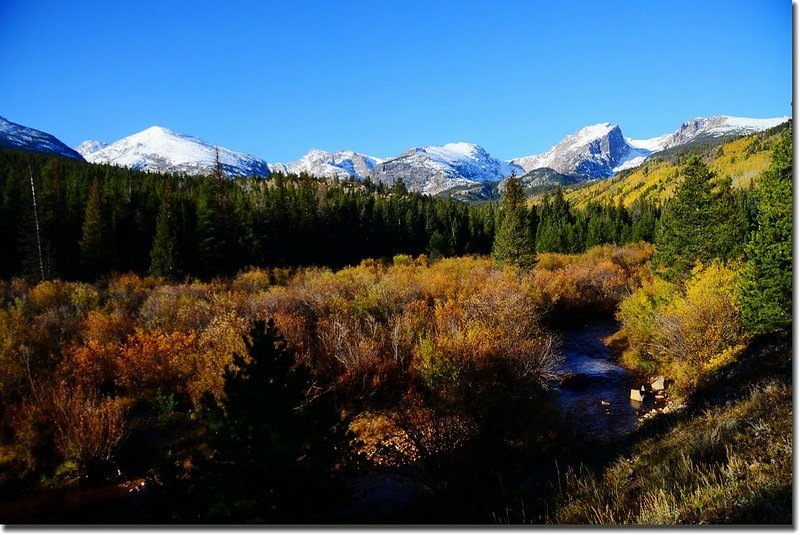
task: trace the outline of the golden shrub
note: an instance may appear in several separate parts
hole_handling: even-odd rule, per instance
[[[665,309],[661,318],[662,329],[667,335],[667,346],[668,356],[674,359],[686,360],[696,365],[706,364],[713,358],[737,343],[741,340],[742,334],[739,325],[739,310],[734,297],[736,278],[735,270],[717,261],[706,267],[700,265],[696,266],[691,277],[686,283],[685,291],[674,299]]]
[[[191,332],[173,331],[168,333],[160,330],[145,330],[138,326],[121,347],[117,355],[116,370],[119,384],[135,396],[150,395],[159,390],[163,392],[174,392],[180,394],[188,394],[188,384],[195,371],[197,333]]]
[[[31,288],[28,294],[29,301],[31,306],[34,311],[39,312],[49,309],[54,309],[69,306],[70,302],[70,283],[56,279],[42,281]]]
[[[656,318],[657,312],[663,309],[670,301],[678,289],[675,285],[655,276],[652,281],[633,292],[629,297],[620,303],[617,319],[623,324],[620,333],[625,339],[627,347],[623,355],[623,359],[630,367],[640,367],[648,362],[652,363],[663,359],[660,328]]]
[[[209,322],[214,313],[213,309],[209,301],[212,295],[209,285],[194,283],[189,285],[169,285],[157,287],[146,299],[139,310],[139,314],[143,321],[148,327],[161,329],[165,331],[199,331]]]
[[[18,299],[8,307],[0,310],[0,399],[6,400],[18,396],[23,389],[30,389],[28,371],[36,373],[45,354],[45,348],[47,333],[41,325],[29,320],[24,303]]]
[[[250,293],[254,293],[266,290],[271,286],[269,271],[259,268],[252,268],[238,274],[231,283],[232,290]]]
[[[215,316],[210,323],[199,335],[196,353],[189,351],[187,356],[193,356],[192,371],[186,386],[189,397],[193,404],[198,405],[205,392],[210,392],[218,399],[224,399],[224,381],[223,374],[226,366],[232,365],[232,357],[235,353],[247,358],[247,350],[244,339],[250,329],[250,322],[232,311],[229,311]]]
[[[621,303],[618,318],[623,324],[622,333],[626,338],[629,346],[622,357],[629,365],[638,365],[648,362],[659,367],[675,379],[677,392],[688,393],[708,374],[738,358],[744,336],[739,324],[739,312],[734,296],[737,266],[715,261],[707,266],[697,265],[683,287],[676,286],[656,277]]]
[[[106,311],[95,310],[88,314],[78,339],[70,346],[65,349],[63,360],[60,365],[60,371],[65,376],[76,382],[95,386],[114,380],[116,373],[116,361],[120,346],[125,340],[133,328],[133,321],[118,310]]]

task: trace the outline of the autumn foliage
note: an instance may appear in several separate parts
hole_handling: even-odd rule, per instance
[[[715,261],[707,265],[697,264],[684,284],[668,282],[658,277],[637,290],[620,305],[618,317],[624,326],[618,336],[624,338],[627,346],[622,358],[630,365],[650,371],[657,369],[670,375],[676,382],[677,391],[690,392],[718,369],[734,360],[737,353],[743,348],[744,338],[739,319],[739,307],[735,299],[736,277],[736,265]]]
[[[252,322],[272,318],[297,360],[309,368],[315,391],[331,392],[343,414],[363,423],[365,417],[392,423],[377,440],[388,444],[406,441],[408,447],[398,455],[437,456],[446,436],[459,436],[458,444],[499,427],[501,408],[531,402],[553,378],[560,359],[550,323],[580,310],[609,310],[649,278],[650,245],[597,247],[582,255],[540,254],[536,268],[525,272],[513,266],[499,266],[488,257],[450,258],[432,262],[425,256],[398,255],[390,262],[370,260],[336,271],[318,268],[283,271],[251,269],[225,281],[170,283],[157,278],[121,275],[95,285],[54,280],[32,285],[20,280],[3,282],[0,315],[0,396],[4,420],[0,445],[30,459],[50,450],[55,465],[67,461],[80,472],[99,462],[112,462],[133,416],[146,408],[175,410],[197,412],[206,393],[225,403],[225,369],[236,371],[233,354],[246,355]]]

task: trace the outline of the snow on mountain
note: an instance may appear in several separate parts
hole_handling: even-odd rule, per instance
[[[643,154],[629,145],[623,136],[619,126],[606,122],[585,127],[566,137],[559,143],[544,153],[510,160],[528,172],[540,168],[549,168],[565,175],[582,177],[586,179],[602,178],[610,176],[621,166],[633,161]]]
[[[704,141],[710,138],[751,134],[771,128],[788,121],[791,117],[782,117],[761,119],[727,116],[715,116],[711,117],[698,117],[683,123],[675,132],[657,137],[643,140],[628,140],[631,145],[637,148],[654,152],[694,142]]]
[[[376,181],[391,185],[401,178],[410,189],[429,194],[438,194],[453,188],[500,180],[514,173],[521,175],[524,171],[520,166],[511,162],[502,161],[491,156],[479,145],[463,142],[442,145],[413,148],[396,157],[378,163],[370,176]]]
[[[14,123],[0,116],[0,147],[4,147],[24,150],[30,152],[58,155],[78,160],[84,160],[81,155],[50,134],[38,130]]]
[[[266,162],[254,156],[214,145],[194,137],[174,132],[162,127],[154,126],[117,141],[95,152],[90,153],[86,158],[90,162],[118,165],[144,171],[170,173],[183,173],[194,175],[211,173],[215,166],[215,153],[218,148],[220,162],[226,174],[230,176],[267,176],[270,171]]]
[[[281,171],[285,173],[299,174],[304,172],[312,176],[321,177],[333,177],[341,179],[352,177],[363,179],[367,177],[378,164],[384,161],[383,159],[347,150],[342,150],[334,152],[329,152],[317,149],[313,149],[297,161],[286,164],[280,163],[270,163],[269,166],[272,171]]]
[[[84,141],[76,147],[75,146],[75,151],[82,155],[85,159],[89,155],[102,149],[108,146],[109,144],[101,141],[93,140]]]

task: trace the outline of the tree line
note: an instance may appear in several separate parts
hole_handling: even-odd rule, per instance
[[[32,281],[44,279],[93,280],[113,272],[130,272],[174,278],[229,276],[248,266],[281,267],[317,265],[335,268],[355,264],[365,258],[391,258],[394,254],[427,255],[431,258],[492,253],[496,234],[508,212],[500,203],[469,204],[445,197],[431,197],[408,191],[401,180],[391,188],[370,181],[318,179],[305,175],[274,174],[267,178],[226,178],[220,166],[209,175],[196,177],[142,172],[108,165],[97,165],[4,149],[0,154],[0,278],[22,276]],[[537,252],[580,252],[596,244],[652,241],[661,208],[645,201],[629,205],[593,205],[584,210],[575,210],[558,190],[514,219],[512,232],[528,238]]]

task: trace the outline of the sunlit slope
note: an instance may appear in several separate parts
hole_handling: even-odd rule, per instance
[[[772,146],[779,138],[781,133],[792,123],[789,122],[766,131],[729,140],[686,146],[656,154],[640,167],[622,172],[612,178],[596,181],[565,189],[565,197],[575,206],[582,208],[591,201],[603,204],[622,202],[627,206],[640,197],[664,201],[672,195],[680,173],[680,168],[689,156],[700,155],[713,171],[720,177],[729,176],[732,180],[734,187],[748,186],[751,180],[756,180],[759,174],[769,165]]]

